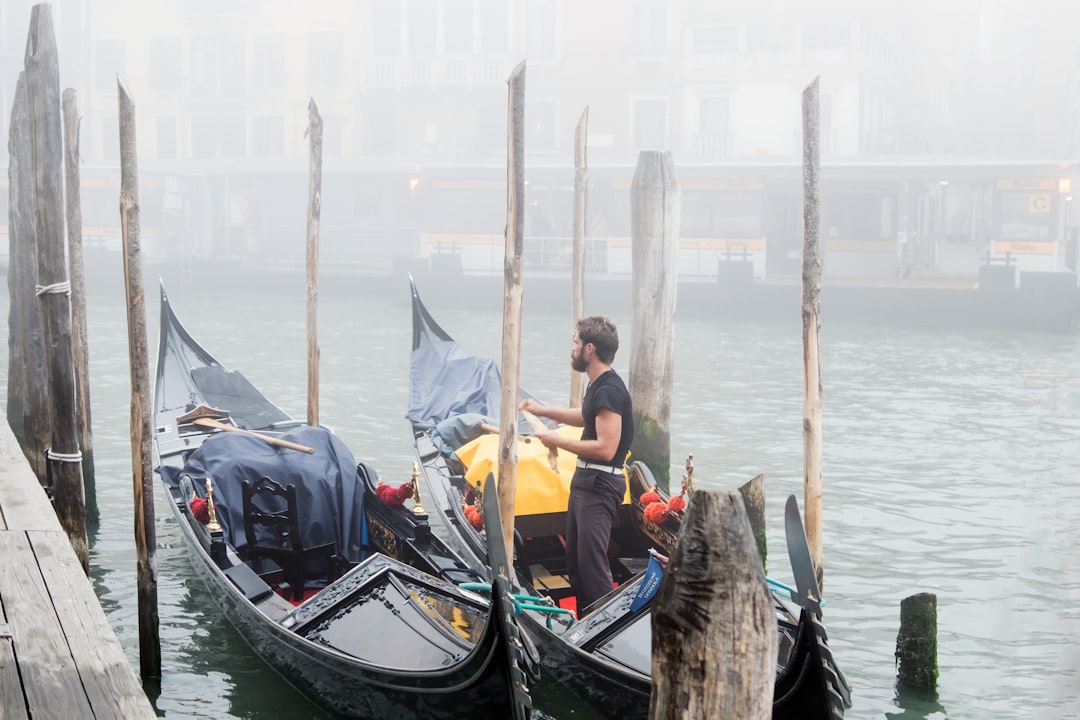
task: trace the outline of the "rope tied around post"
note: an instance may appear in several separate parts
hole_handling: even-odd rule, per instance
[[[83,458],[81,451],[78,451],[74,453],[61,453],[53,451],[51,448],[46,448],[46,460],[53,461],[71,463],[81,463]]]
[[[70,282],[65,280],[61,282],[55,283],[48,285],[35,285],[35,294],[39,297],[46,294],[61,294],[70,295]]]

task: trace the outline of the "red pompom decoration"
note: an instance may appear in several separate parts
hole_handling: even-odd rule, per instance
[[[659,495],[657,491],[657,487],[654,483],[649,491],[642,494],[639,499],[643,506],[647,506],[652,503],[660,501]]]
[[[677,495],[669,499],[667,506],[668,510],[673,513],[683,511],[686,507],[686,499],[681,495]]]
[[[396,488],[388,484],[380,483],[375,489],[376,496],[385,504],[391,506],[399,506],[404,504],[405,500],[412,497],[413,493],[412,487],[409,481]]]
[[[466,506],[466,507],[464,512],[467,520],[478,532],[484,530],[484,520],[478,508],[473,505]]]
[[[664,521],[668,515],[668,508],[664,503],[657,501],[646,506],[644,510],[644,519],[649,523],[658,524]]]
[[[210,519],[207,501],[203,498],[198,497],[194,497],[189,504],[189,507],[194,517],[203,524],[208,524]]]

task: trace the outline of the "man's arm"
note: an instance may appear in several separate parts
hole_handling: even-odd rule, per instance
[[[576,427],[584,427],[584,421],[581,408],[558,408],[545,406],[531,399],[522,402],[521,408],[528,411],[537,416],[549,418],[559,423]]]
[[[542,433],[537,433],[536,437],[547,447],[555,447],[566,450],[580,457],[591,458],[596,460],[605,461],[613,457],[617,451],[621,437],[623,417],[618,413],[608,408],[601,408],[598,412],[596,419],[597,440],[583,440],[565,437],[553,431]]]

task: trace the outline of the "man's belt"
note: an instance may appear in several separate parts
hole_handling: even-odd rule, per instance
[[[620,474],[623,470],[622,466],[615,466],[597,463],[590,461],[586,461],[579,458],[576,464],[578,468],[599,470],[613,474]]]

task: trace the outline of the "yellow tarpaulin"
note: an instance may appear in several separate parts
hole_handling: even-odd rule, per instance
[[[564,450],[558,450],[558,474],[551,469],[548,448],[533,437],[519,437],[517,444],[518,457],[515,508],[515,515],[529,515],[567,511],[570,484],[576,465],[577,456]],[[458,449],[455,454],[467,469],[465,477],[473,487],[478,481],[482,483],[490,471],[498,482],[498,461],[499,435],[491,433],[483,435]],[[557,429],[562,436],[575,439],[581,438],[581,427],[563,426]],[[629,502],[628,490],[623,502]]]

